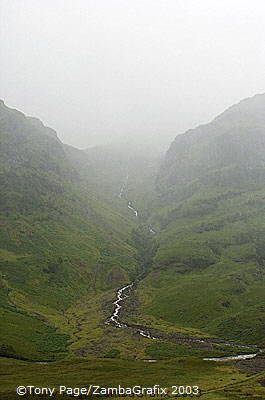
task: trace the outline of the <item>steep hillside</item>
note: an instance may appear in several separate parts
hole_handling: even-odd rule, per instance
[[[205,361],[203,357],[244,354],[255,349],[221,344],[211,340],[202,341],[197,338],[214,336],[263,345],[265,288],[265,225],[263,221],[265,192],[262,185],[263,169],[261,160],[248,167],[238,161],[232,167],[241,174],[224,174],[226,166],[216,167],[217,174],[206,168],[200,155],[201,173],[193,166],[193,155],[188,165],[193,171],[180,180],[179,170],[184,176],[185,168],[170,149],[156,184],[160,191],[155,192],[155,178],[161,159],[151,154],[135,153],[126,146],[118,149],[99,148],[84,152],[61,143],[55,132],[37,121],[0,103],[0,190],[0,316],[1,320],[0,347],[2,381],[0,389],[1,399],[18,398],[13,387],[29,383],[38,387],[57,386],[59,382],[75,389],[87,386],[87,379],[103,387],[140,385],[146,387],[158,382],[174,389],[177,381],[184,385],[199,385],[205,398],[241,398],[252,394],[263,398],[264,388],[259,384],[264,378],[264,359],[260,356],[248,367],[253,375],[238,370],[235,365]],[[118,321],[130,324],[121,326],[109,323],[120,305]],[[138,209],[138,214],[128,207],[128,200]],[[216,176],[227,177],[219,184]],[[193,154],[201,153],[197,148],[194,143]],[[255,179],[250,180],[247,171],[251,171]],[[147,364],[151,358],[160,362]],[[188,155],[182,161],[187,165]]]
[[[3,327],[1,331],[0,342],[2,354],[25,358],[52,358],[66,351],[67,336],[56,332],[52,321],[85,294],[114,288],[130,280],[134,273],[136,262],[134,249],[129,243],[130,232],[134,225],[133,220],[120,207],[112,208],[113,201],[102,200],[100,193],[90,191],[93,172],[86,179],[80,172],[80,167],[74,163],[68,149],[62,144],[53,130],[44,126],[39,120],[27,117],[20,112],[7,108],[2,101],[0,107],[0,183],[1,197],[0,201],[1,223],[0,239],[1,293],[0,311]],[[73,149],[81,165],[87,164],[87,156],[79,150]]]
[[[227,339],[264,345],[265,297],[265,223],[264,215],[265,207],[265,95],[258,95],[230,108],[212,122],[177,136],[166,156],[157,180],[158,194],[156,201],[156,211],[152,214],[151,222],[160,233],[159,238],[160,245],[155,260],[156,269],[142,282],[139,294],[142,304],[140,320],[154,324],[179,329],[192,329]]]
[[[265,163],[265,94],[244,100],[236,105],[231,107],[209,124],[200,126],[176,137],[167,154],[158,179],[158,186],[162,192],[171,191],[175,188],[179,193],[182,188],[180,196],[187,192],[187,187],[201,183],[208,186],[225,185],[238,186],[251,184],[256,185],[262,185],[263,171]]]

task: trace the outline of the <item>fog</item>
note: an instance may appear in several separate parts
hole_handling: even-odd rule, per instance
[[[140,0],[0,0],[0,96],[8,106],[19,109],[29,115],[37,116],[47,125],[53,127],[64,142],[83,149],[95,144],[122,141],[138,142],[165,148],[175,136],[189,128],[208,121],[227,107],[243,98],[265,91],[265,4],[263,0]]]

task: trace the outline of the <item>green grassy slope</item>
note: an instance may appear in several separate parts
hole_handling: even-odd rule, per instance
[[[0,264],[1,268],[0,281],[1,294],[0,306],[1,318],[4,327],[0,335],[0,343],[4,355],[26,358],[53,358],[64,353],[67,345],[67,336],[55,332],[51,316],[62,315],[64,311],[92,289],[96,292],[118,287],[122,284],[131,280],[136,266],[135,249],[129,244],[130,232],[135,225],[124,204],[113,206],[114,200],[102,199],[101,192],[91,191],[90,177],[82,176],[55,132],[36,119],[25,117],[22,113],[8,108],[1,102],[0,107],[0,138],[1,142],[0,161],[0,188],[1,192],[0,207]],[[81,151],[76,150],[79,154],[82,163],[86,158]]]
[[[120,164],[109,155],[109,164],[98,158],[98,148],[91,161],[88,155],[61,143],[54,132],[40,123],[0,104],[0,132],[1,146],[0,181],[1,188],[0,211],[0,316],[1,320],[0,343],[2,376],[0,388],[0,399],[18,398],[13,390],[19,384],[86,386],[87,382],[106,386],[117,385],[200,385],[205,400],[264,398],[264,388],[258,382],[264,379],[264,373],[250,375],[239,371],[233,364],[202,361],[203,357],[235,354],[252,350],[221,345],[196,347],[166,340],[150,340],[128,329],[118,329],[105,323],[113,309],[112,303],[117,288],[134,279],[138,273],[142,276],[131,302],[127,304],[123,318],[134,323],[150,326],[166,333],[179,333],[201,337],[213,336],[242,343],[264,345],[265,255],[265,225],[263,216],[265,205],[262,126],[256,126],[253,149],[249,137],[252,127],[244,126],[242,137],[233,136],[235,120],[229,113],[229,122],[216,124],[214,139],[209,126],[200,143],[185,143],[185,134],[177,145],[183,149],[174,153],[174,146],[160,171],[155,194],[154,175],[159,161],[139,159],[132,161],[125,158]],[[126,195],[140,211],[139,224],[125,202],[116,196],[129,169],[130,174]],[[250,147],[251,156],[245,166],[244,152],[232,162],[234,149],[223,161],[222,156],[229,148],[230,138],[234,144],[242,141],[241,149]],[[217,149],[213,158],[207,156],[214,142]],[[150,234],[148,224],[155,227],[157,234]],[[148,358],[157,359],[156,363],[145,363]],[[182,166],[180,156],[184,150],[185,156]],[[226,138],[219,139],[219,128]],[[37,361],[55,361],[46,365]]]
[[[239,400],[248,398],[255,399],[264,399],[264,388],[258,382],[264,380],[264,374],[255,374],[249,377],[246,373],[242,373],[231,364],[207,362],[194,358],[179,358],[172,360],[167,360],[156,363],[147,363],[143,361],[116,360],[110,359],[103,360],[95,359],[74,359],[57,362],[50,365],[34,365],[20,361],[4,360],[2,367],[3,378],[0,390],[1,400],[11,400],[19,398],[15,392],[17,386],[30,384],[36,387],[50,387],[54,387],[58,392],[60,384],[71,388],[87,387],[91,384],[103,387],[132,387],[136,386],[147,387],[159,386],[167,389],[170,394],[176,389],[172,386],[199,386],[202,395],[198,397],[207,400],[224,400],[228,399]],[[63,399],[70,398],[68,394],[58,396]],[[89,398],[85,395],[77,398]],[[141,398],[150,398],[150,396],[141,396]],[[177,397],[171,395],[166,398]],[[74,395],[78,397],[78,391]],[[24,396],[29,400],[30,396]],[[159,396],[157,398],[165,397]]]
[[[137,292],[142,304],[140,319],[167,326],[173,325],[181,329],[194,329],[204,333],[241,342],[264,345],[265,297],[265,221],[264,217],[265,203],[265,170],[264,165],[265,143],[265,123],[264,119],[265,95],[260,95],[242,102],[228,110],[210,124],[178,136],[169,151],[160,172],[157,184],[159,192],[154,203],[157,207],[150,220],[159,230],[159,248],[154,261],[155,269],[142,283]]]

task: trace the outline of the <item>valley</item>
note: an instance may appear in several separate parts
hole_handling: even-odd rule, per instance
[[[210,400],[264,398],[265,361],[264,354],[265,288],[264,251],[265,241],[264,202],[265,122],[260,111],[265,109],[265,97],[260,95],[243,101],[208,124],[177,136],[166,155],[137,153],[125,148],[98,148],[82,151],[63,144],[53,130],[0,103],[1,166],[1,204],[0,263],[1,267],[0,308],[2,326],[0,337],[3,384],[0,389],[1,399],[17,399],[14,389],[16,382],[30,382],[35,385],[62,384],[83,386],[88,380],[99,385],[153,385],[198,385],[201,389],[201,397]]]
[[[124,303],[130,301],[130,297],[137,286],[137,285],[145,275],[145,270],[133,282],[121,288],[117,292],[117,298],[113,303],[115,307],[112,316],[104,323],[111,324],[118,328],[129,328],[130,331],[152,340],[162,340],[175,343],[188,345],[192,347],[210,350],[218,353],[219,348],[215,345],[228,346],[225,351],[234,353],[234,349],[239,350],[240,346],[244,354],[240,354],[223,357],[218,357],[204,358],[205,361],[218,361],[241,360],[254,358],[258,353],[264,351],[256,346],[244,345],[238,346],[232,342],[216,341],[208,338],[204,339],[200,338],[196,338],[179,334],[175,334],[167,335],[154,329],[155,333],[150,333],[154,330],[146,326],[139,326],[123,322],[120,317]],[[140,211],[134,208],[131,201],[127,199],[124,194],[128,189],[129,174],[127,175],[118,197],[125,200],[129,209],[133,212],[137,219]],[[155,234],[153,228],[149,224],[148,229],[151,234]],[[247,354],[247,350],[257,351],[255,353]]]

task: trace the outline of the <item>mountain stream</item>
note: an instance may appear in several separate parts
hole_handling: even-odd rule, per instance
[[[159,335],[152,335],[150,328],[144,326],[130,325],[122,321],[120,317],[120,313],[122,309],[122,305],[126,299],[130,296],[137,282],[135,281],[117,290],[116,299],[113,303],[115,307],[113,312],[106,322],[106,324],[110,324],[118,328],[127,328],[131,329],[136,333],[146,338],[153,340],[163,340],[162,334],[159,338]],[[252,348],[257,352],[249,354],[241,354],[233,356],[205,358],[203,360],[220,362],[221,361],[244,360],[253,358],[257,355],[260,350],[256,346],[248,345],[238,345],[231,343],[222,342],[206,340],[183,336],[179,336],[180,340],[185,343],[200,345],[214,345],[219,344],[226,345],[232,347],[239,347]],[[139,216],[139,211],[135,209],[131,200],[127,200],[124,193],[127,187],[129,177],[127,174],[124,184],[123,184],[119,194],[119,198],[123,199],[124,198],[127,202],[127,206],[134,214],[137,219]],[[151,225],[149,227],[149,232],[152,234],[156,234],[156,232]],[[156,361],[155,359],[150,361]]]

